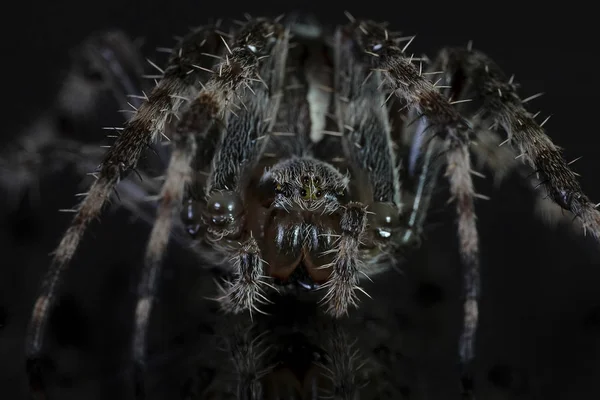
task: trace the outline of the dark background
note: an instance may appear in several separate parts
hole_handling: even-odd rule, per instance
[[[569,160],[583,156],[574,166],[589,197],[600,202],[600,187],[594,174],[600,167],[597,125],[599,84],[597,78],[597,21],[592,20],[594,13],[571,3],[525,10],[520,3],[392,2],[370,1],[355,5],[320,2],[260,2],[126,1],[106,0],[102,2],[16,2],[8,15],[14,24],[2,25],[3,143],[27,126],[51,101],[59,82],[59,72],[67,66],[69,50],[94,31],[115,27],[146,40],[145,53],[152,58],[152,47],[171,45],[173,36],[215,17],[242,18],[243,13],[274,15],[293,10],[313,12],[325,23],[344,23],[344,8],[359,16],[391,21],[393,27],[416,36],[412,50],[432,56],[444,45],[462,45],[473,39],[475,47],[485,51],[522,85],[523,98],[541,91],[547,94],[529,104],[530,110],[554,115],[545,127]],[[479,399],[550,399],[599,398],[600,356],[600,253],[594,240],[573,235],[567,226],[552,231],[533,217],[532,196],[516,179],[509,179],[498,191],[484,181],[479,188],[493,200],[478,203],[483,263],[483,294],[477,366]],[[128,348],[136,277],[148,231],[144,224],[132,222],[129,213],[122,211],[104,216],[102,224],[93,224],[68,274],[59,308],[53,317],[48,341],[49,377],[53,398],[126,398]],[[451,220],[442,225],[429,233],[429,241],[399,273],[389,273],[369,287],[376,300],[363,302],[358,338],[377,324],[379,335],[366,335],[391,358],[411,360],[390,373],[418,400],[456,397],[455,346],[460,320],[458,265]],[[78,180],[67,174],[43,182],[41,206],[14,210],[2,197],[0,215],[0,398],[25,399],[23,333],[48,257],[70,217],[55,210],[73,206]],[[201,295],[213,283],[182,250],[174,245],[164,273],[163,288],[151,332],[151,371],[155,397],[178,398],[184,376],[206,360],[205,337],[212,334],[210,311],[214,306]]]

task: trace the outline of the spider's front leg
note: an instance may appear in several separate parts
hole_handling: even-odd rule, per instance
[[[343,207],[340,225],[341,235],[338,242],[332,273],[327,284],[328,289],[325,299],[330,313],[338,317],[346,313],[349,306],[357,304],[356,289],[361,290],[358,285],[360,274],[368,275],[383,253],[381,248],[393,241],[398,242],[400,224],[401,200],[398,164],[392,144],[388,112],[385,107],[385,94],[381,90],[382,76],[360,60],[355,53],[355,43],[344,36],[342,31],[338,31],[335,37],[335,75],[336,111],[338,128],[341,133],[346,161],[351,168],[355,181],[362,182],[361,187],[352,188],[356,200]],[[364,262],[366,257],[370,258],[368,263]]]
[[[195,65],[200,70],[211,71],[211,77],[204,84],[181,115],[175,127],[176,136],[180,139],[181,146],[175,145],[162,193],[156,222],[150,237],[136,311],[133,350],[135,369],[136,397],[141,398],[145,397],[143,378],[145,363],[146,335],[162,259],[167,245],[173,216],[181,205],[186,185],[192,182],[195,172],[192,165],[197,154],[195,142],[198,138],[201,144],[210,141],[212,129],[221,129],[220,139],[213,150],[212,167],[205,188],[207,199],[201,221],[206,224],[208,239],[217,242],[240,238],[244,233],[242,192],[246,169],[253,166],[264,148],[261,140],[268,132],[277,108],[276,104],[283,77],[280,66],[285,58],[287,42],[287,34],[279,24],[260,19],[251,21],[238,32],[231,47],[225,43],[221,60],[211,70]],[[249,236],[239,250],[238,259],[233,265],[255,271],[260,267],[255,249]],[[244,299],[246,303],[238,306],[250,305],[256,298],[248,299],[248,295],[240,296],[235,293],[229,293],[232,300]],[[193,57],[206,53],[206,48],[193,48]],[[238,276],[238,281],[245,282],[247,275],[244,270]],[[241,104],[237,112],[232,109],[238,100]],[[202,208],[202,204],[195,204],[191,208]],[[198,165],[203,165],[204,160],[198,160]],[[208,149],[197,149],[203,153]],[[209,36],[215,36],[211,30]]]
[[[463,369],[469,365],[473,357],[475,333],[478,319],[479,273],[479,243],[474,206],[475,193],[471,176],[472,170],[469,149],[472,133],[469,123],[438,90],[436,86],[412,63],[412,59],[406,55],[395,34],[387,30],[385,25],[371,21],[356,21],[351,22],[343,31],[344,36],[352,39],[356,53],[360,55],[363,61],[375,71],[381,73],[387,86],[409,109],[424,117],[427,124],[426,130],[443,142],[443,151],[446,161],[446,176],[450,185],[450,192],[455,203],[458,219],[458,234],[460,254],[465,268],[464,276],[466,294],[463,307],[465,314],[461,338],[460,355]],[[462,383],[468,397],[471,393],[471,379],[468,373]]]
[[[280,25],[262,26],[258,23],[251,32],[257,35],[266,34],[266,44],[261,43],[262,49],[258,50],[256,44],[249,43],[241,47],[244,52],[249,50],[260,57],[258,52],[266,53],[260,69],[255,71],[248,77],[250,83],[244,93],[239,95],[238,110],[228,115],[226,131],[221,138],[218,150],[213,158],[212,165],[204,190],[207,200],[203,221],[207,228],[205,237],[215,248],[235,255],[231,260],[233,280],[225,282],[225,287],[221,288],[222,295],[219,299],[223,308],[229,312],[260,311],[257,305],[266,301],[262,293],[267,282],[263,271],[264,263],[257,238],[253,236],[252,227],[247,226],[248,219],[254,217],[248,197],[253,197],[250,192],[256,189],[248,186],[253,178],[252,174],[262,156],[269,139],[283,93],[284,72],[288,48],[288,34]],[[267,39],[274,33],[277,41]],[[272,31],[262,32],[265,28]]]

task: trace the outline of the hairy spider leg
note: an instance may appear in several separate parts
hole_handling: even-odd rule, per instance
[[[173,217],[180,209],[186,187],[192,183],[194,176],[193,162],[197,152],[197,140],[202,144],[215,124],[227,123],[212,162],[212,168],[206,191],[209,196],[207,210],[214,210],[223,204],[215,201],[227,189],[238,189],[239,175],[245,163],[251,163],[261,151],[254,152],[257,136],[267,135],[269,124],[264,123],[271,111],[269,91],[261,85],[268,85],[260,79],[260,73],[272,70],[280,55],[286,39],[280,26],[264,20],[251,21],[240,30],[231,49],[223,36],[218,36],[224,47],[213,47],[212,52],[219,49],[224,57],[209,70],[196,64],[197,69],[210,73],[210,77],[191,100],[189,106],[183,109],[175,125],[175,145],[162,192],[157,218],[148,243],[143,275],[138,294],[133,345],[136,398],[145,398],[143,375],[145,361],[146,335],[161,264],[168,243]],[[250,237],[240,248],[239,262],[233,264],[240,267],[259,268],[260,264],[255,259]],[[229,107],[236,101],[249,100],[247,92],[257,96],[263,103],[254,99],[236,116]],[[218,239],[234,233],[223,231],[221,219],[211,231]],[[192,49],[193,56],[212,50],[205,47],[201,49]],[[276,85],[271,90],[276,91]]]
[[[398,167],[390,133],[391,129],[385,101],[386,97],[381,88],[382,77],[378,71],[374,72],[356,56],[355,43],[339,29],[335,34],[334,45],[334,77],[335,109],[338,129],[342,138],[344,153],[348,165],[355,166],[352,171],[356,179],[365,181],[353,196],[357,201],[353,201],[344,206],[340,223],[341,235],[334,250],[336,254],[331,275],[326,285],[327,289],[324,299],[329,313],[338,317],[348,313],[348,306],[355,305],[358,299],[356,290],[363,291],[358,285],[361,274],[367,275],[368,269],[364,262],[365,245],[380,250],[395,235],[400,222],[401,205],[400,186]]]
[[[252,173],[262,156],[267,145],[282,97],[289,33],[282,25],[266,20],[258,19],[248,23],[232,46],[230,58],[238,55],[244,81],[240,84],[241,91],[233,101],[239,103],[236,111],[231,111],[227,117],[227,124],[214,157],[205,188],[206,206],[203,219],[207,230],[206,240],[218,249],[231,251],[235,254],[231,261],[233,280],[224,282],[219,300],[226,311],[237,313],[244,311],[260,311],[256,305],[267,301],[262,293],[269,284],[263,270],[264,265],[259,244],[261,238],[253,236],[252,229],[245,224],[254,215],[248,215],[246,209],[248,185],[252,178]]]
[[[405,54],[405,48],[399,47],[387,31],[384,25],[371,21],[357,21],[350,22],[346,29],[347,34],[354,38],[363,56],[364,62],[372,68],[382,73],[390,89],[406,103],[408,107],[427,117],[430,129],[443,140],[447,166],[445,173],[450,185],[450,192],[455,203],[458,219],[458,233],[461,258],[465,268],[465,277],[479,277],[479,244],[474,206],[475,193],[471,175],[472,170],[469,151],[470,139],[470,128],[468,123],[452,105],[422,73]],[[473,290],[474,298],[466,298],[464,303],[465,317],[464,329],[471,333],[472,327],[476,325],[478,313],[477,304],[477,290]],[[460,350],[462,364],[470,364],[472,352]],[[472,286],[478,288],[478,280],[471,282]]]
[[[96,180],[75,212],[75,216],[54,253],[53,259],[42,284],[41,292],[36,301],[30,321],[26,343],[28,377],[32,391],[37,395],[43,396],[45,391],[39,380],[40,357],[46,325],[51,307],[54,303],[61,278],[76,250],[88,223],[98,216],[102,208],[125,173],[135,167],[144,150],[160,137],[164,130],[164,125],[169,116],[178,110],[187,94],[199,80],[200,72],[191,66],[197,61],[189,56],[201,57],[199,54],[182,51],[171,56],[169,66],[158,84],[141,104],[133,116],[125,125],[113,146],[109,148],[96,176]]]
[[[569,164],[562,156],[560,150],[545,133],[541,123],[536,122],[533,115],[524,108],[525,101],[520,98],[516,92],[517,86],[514,81],[506,76],[494,61],[482,52],[471,49],[445,49],[440,55],[449,69],[460,71],[467,79],[482,103],[478,117],[489,124],[495,132],[499,129],[508,135],[507,142],[517,153],[517,157],[532,168],[539,181],[538,187],[543,187],[547,197],[563,209],[569,211],[579,219],[583,227],[584,233],[589,232],[595,239],[600,239],[600,212],[595,204],[583,193],[575,172],[570,169]]]

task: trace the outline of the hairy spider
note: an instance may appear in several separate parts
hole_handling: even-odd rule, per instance
[[[326,313],[341,318],[357,303],[360,282],[397,263],[401,252],[418,244],[433,192],[444,174],[456,209],[459,247],[464,267],[464,323],[458,352],[465,371],[464,390],[471,391],[467,367],[474,355],[474,339],[478,320],[479,272],[479,248],[474,202],[477,197],[472,180],[472,154],[499,174],[516,166],[515,155],[534,170],[534,185],[543,188],[548,199],[576,216],[585,231],[600,237],[600,213],[582,192],[574,172],[516,93],[517,86],[484,54],[471,48],[445,48],[431,63],[406,51],[413,39],[387,29],[386,24],[349,17],[350,23],[331,32],[307,20],[251,18],[226,33],[220,23],[197,28],[178,41],[164,69],[152,64],[159,71],[155,88],[131,97],[134,112],[122,128],[114,128],[116,140],[103,156],[95,181],[74,212],[74,219],[58,246],[32,314],[27,348],[30,389],[40,395],[44,390],[38,375],[45,326],[63,274],[74,254],[89,222],[98,216],[119,182],[124,179],[124,205],[149,218],[155,218],[147,249],[135,317],[133,355],[137,374],[136,394],[144,395],[141,379],[145,362],[146,333],[163,257],[175,223],[186,231],[201,258],[221,267],[227,277],[217,299],[226,312],[262,312],[261,304],[270,301],[269,293],[299,286],[309,291],[322,290]],[[91,69],[76,76],[92,81],[98,78],[98,89],[112,91],[120,100],[141,86],[137,81],[141,68],[135,52],[124,38],[109,34],[91,42]],[[49,139],[39,146],[64,162],[87,166],[98,152],[68,141]],[[137,166],[148,148],[169,162],[164,175],[155,180]],[[140,184],[124,178],[130,170],[145,178]],[[161,184],[155,210],[146,200]]]

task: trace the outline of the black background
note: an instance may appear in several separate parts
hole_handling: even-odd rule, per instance
[[[566,159],[584,156],[574,166],[589,197],[600,202],[598,130],[597,27],[593,11],[565,3],[537,8],[520,3],[390,2],[369,1],[361,4],[315,2],[147,1],[142,2],[107,0],[93,3],[69,1],[15,3],[10,13],[2,13],[14,23],[2,25],[2,119],[4,131],[1,144],[18,134],[48,105],[59,83],[58,74],[68,64],[68,51],[93,31],[115,27],[146,40],[146,55],[153,57],[152,47],[171,45],[173,36],[215,17],[242,18],[243,13],[274,15],[293,10],[313,12],[325,23],[344,23],[344,8],[358,16],[387,21],[407,34],[417,34],[412,50],[432,56],[444,45],[462,45],[473,39],[475,47],[485,51],[522,85],[523,98],[541,91],[547,94],[529,105],[531,110],[554,115],[546,126],[551,137],[563,148]],[[568,229],[550,230],[532,216],[532,196],[513,178],[497,190],[483,181],[481,191],[493,199],[479,204],[483,266],[483,294],[477,368],[479,399],[551,399],[598,398],[600,391],[596,382],[600,374],[600,253],[594,240],[570,234]],[[53,362],[52,393],[58,398],[127,398],[125,374],[135,278],[149,229],[122,211],[103,217],[103,224],[93,224],[68,275],[60,306],[52,320],[48,349]],[[430,233],[430,240],[401,275],[395,272],[375,282],[375,301],[364,301],[364,307],[383,317],[386,330],[383,343],[415,361],[417,378],[408,385],[415,399],[453,398],[456,394],[453,355],[460,320],[458,267],[452,224],[447,222]],[[14,210],[1,198],[0,227],[0,397],[10,399],[25,399],[23,334],[41,276],[62,231],[66,228],[69,216],[55,211],[73,205],[78,181],[73,176],[57,176],[42,184],[42,203],[39,208]],[[165,271],[164,285],[153,327],[152,345],[159,354],[171,354],[183,346],[185,355],[172,356],[189,367],[204,355],[188,350],[197,338],[193,334],[211,306],[198,292],[211,282],[183,252],[173,246]],[[178,398],[176,368],[156,379],[156,397]],[[157,356],[157,372],[163,364]]]

